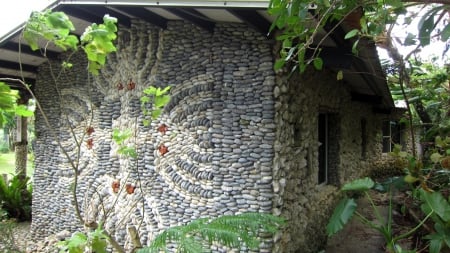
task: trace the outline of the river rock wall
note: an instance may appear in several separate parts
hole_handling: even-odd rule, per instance
[[[213,35],[186,22],[171,22],[166,30],[160,30],[149,24],[135,20],[130,30],[120,29],[116,54],[108,58],[108,64],[98,77],[86,77],[85,65],[81,55],[74,55],[71,60],[76,67],[64,71],[56,85],[49,76],[50,66],[43,66],[36,87],[36,93],[51,125],[47,127],[42,116],[37,115],[36,169],[34,183],[32,232],[38,239],[60,230],[73,231],[82,227],[74,210],[71,190],[75,187],[73,164],[78,168],[77,198],[81,216],[88,225],[106,218],[105,226],[118,241],[128,249],[132,247],[127,227],[135,226],[144,245],[165,228],[186,223],[199,217],[248,212],[271,212],[273,195],[272,182],[273,143],[275,139],[274,107],[273,92],[275,80],[272,64],[271,42],[261,34],[240,24],[218,24]],[[162,88],[170,86],[171,99],[158,119],[145,126],[145,118],[140,102],[144,89],[151,85]],[[139,157],[134,159],[119,152],[120,146],[111,138],[114,131],[130,131],[131,135],[121,146],[134,147]],[[271,252],[271,245],[262,245],[262,251]],[[64,151],[58,146],[57,139],[61,140]],[[54,63],[54,71],[60,71]],[[74,160],[67,159],[65,152]]]
[[[350,93],[343,82],[337,81],[335,72],[324,70],[319,72],[310,69],[300,77],[298,75],[288,78],[282,73],[278,75],[274,91],[276,116],[275,121],[277,126],[276,139],[274,146],[275,154],[273,167],[274,205],[274,213],[285,217],[289,223],[286,232],[276,238],[277,242],[275,249],[278,252],[317,252],[326,246],[326,236],[325,227],[336,203],[339,198],[339,187],[346,182],[367,175],[374,161],[378,159],[381,153],[380,138],[379,139],[382,115],[373,113],[371,106],[358,102],[352,101]],[[329,115],[328,126],[328,177],[326,182],[319,182],[319,147],[324,144],[319,141],[318,126],[319,113]]]
[[[241,213],[251,211],[272,213],[286,217],[288,226],[273,238],[262,243],[260,252],[317,252],[325,243],[324,228],[333,205],[336,201],[337,187],[344,182],[362,175],[371,162],[370,152],[379,152],[377,142],[374,138],[381,124],[368,106],[351,101],[349,93],[332,72],[311,72],[302,78],[295,76],[289,79],[282,73],[274,74],[273,67],[274,42],[243,24],[217,24],[212,34],[185,22],[169,22],[167,29],[162,30],[136,19],[130,29],[120,28],[117,44],[117,53],[108,58],[107,65],[97,77],[87,76],[85,61],[81,54],[75,54],[70,60],[74,65],[72,69],[61,70],[56,62],[41,67],[35,90],[46,117],[36,114],[36,137],[32,235],[36,240],[62,230],[75,231],[83,228],[79,221],[72,193],[75,187],[80,216],[88,226],[105,219],[104,227],[128,250],[134,245],[127,229],[135,227],[143,244],[149,243],[157,233],[169,227],[186,223],[199,217]],[[329,184],[318,184],[318,148],[317,117],[320,112],[332,112],[334,116],[333,149]],[[162,88],[170,86],[171,99],[164,109],[162,115],[147,126],[140,100],[145,89],[151,85]],[[120,146],[112,137],[115,130],[122,133],[128,131],[130,135]],[[137,159],[119,153],[120,147],[132,147],[137,153]],[[57,82],[52,79],[50,73],[61,73]],[[362,118],[366,123],[362,135]],[[216,248],[223,253],[227,249]]]

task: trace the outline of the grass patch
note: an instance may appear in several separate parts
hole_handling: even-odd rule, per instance
[[[11,152],[7,153],[1,153],[0,156],[0,175],[5,174],[9,175],[11,174],[15,174],[15,154],[14,152]],[[34,170],[32,164],[32,162],[28,161],[27,162],[27,176],[32,177]]]

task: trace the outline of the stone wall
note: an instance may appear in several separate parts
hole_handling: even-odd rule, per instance
[[[36,166],[34,184],[32,233],[37,239],[64,229],[72,231],[81,228],[74,211],[71,190],[74,186],[74,173],[70,163],[56,143],[57,137],[61,139],[64,149],[78,166],[77,194],[81,215],[88,224],[99,221],[106,216],[105,226],[128,250],[132,245],[126,229],[135,225],[145,246],[157,233],[168,227],[182,224],[199,217],[238,213],[250,211],[271,212],[273,195],[272,180],[273,145],[276,130],[273,94],[275,76],[272,67],[271,43],[261,34],[241,24],[217,24],[213,35],[185,22],[170,22],[167,29],[162,31],[146,23],[135,20],[130,30],[120,28],[117,53],[108,59],[108,64],[98,77],[87,78],[82,57],[78,54],[72,57],[75,68],[64,72],[56,85],[50,77],[50,65],[41,68],[35,91],[51,125],[47,127],[41,114],[37,114]],[[140,100],[144,89],[150,86],[162,87],[171,86],[171,100],[158,120],[153,120],[150,126],[144,126]],[[118,154],[118,145],[111,138],[114,129],[131,130],[132,136],[125,144],[137,148],[138,160]],[[262,252],[271,252],[271,243],[262,244]],[[115,182],[120,184],[120,190],[116,194],[112,186]],[[125,188],[134,189],[134,193],[128,193]],[[86,131],[90,126],[93,132],[89,135]],[[168,152],[161,152],[164,145]]]
[[[381,115],[374,114],[370,106],[352,101],[350,94],[343,83],[336,80],[336,76],[333,72],[308,70],[302,77],[294,76],[289,79],[282,74],[278,75],[274,93],[276,101],[276,114],[275,119],[277,127],[273,170],[274,201],[274,213],[287,218],[288,222],[288,229],[277,237],[276,252],[317,252],[326,245],[325,226],[337,200],[339,186],[348,181],[365,175],[369,170],[370,166],[379,156],[381,149],[377,135],[381,126]],[[320,184],[318,178],[319,162],[318,118],[320,113],[329,113],[329,143],[328,182]]]
[[[185,22],[170,22],[166,30],[160,30],[136,19],[129,30],[120,28],[117,53],[109,58],[106,68],[95,78],[86,76],[84,59],[79,54],[72,57],[73,69],[63,71],[55,85],[49,74],[60,71],[55,64],[41,67],[35,91],[51,126],[38,112],[36,122],[36,165],[34,181],[32,234],[36,240],[63,229],[74,231],[82,228],[73,209],[74,165],[78,168],[77,194],[80,213],[86,223],[98,222],[106,217],[105,227],[129,250],[132,246],[126,228],[135,226],[144,245],[165,228],[186,223],[198,217],[240,213],[250,211],[267,212],[286,217],[289,225],[275,237],[276,245],[268,241],[262,244],[261,252],[317,252],[325,243],[325,224],[336,200],[337,187],[344,182],[364,174],[374,156],[368,155],[381,153],[374,137],[382,124],[367,105],[353,102],[343,84],[335,80],[335,73],[310,71],[302,78],[295,76],[289,80],[282,74],[276,75],[273,71],[273,43],[257,32],[241,24],[217,24],[214,33],[209,33]],[[171,100],[160,117],[144,127],[140,100],[144,89],[151,85],[161,87],[171,86]],[[318,184],[318,156],[319,149],[317,120],[319,113],[332,113],[330,120],[332,125],[328,184]],[[139,157],[135,159],[118,154],[118,146],[111,138],[114,129],[131,130],[132,136],[125,144],[136,148]],[[56,143],[60,138],[63,151]],[[120,185],[116,194],[114,186]],[[86,132],[92,126],[93,133]]]

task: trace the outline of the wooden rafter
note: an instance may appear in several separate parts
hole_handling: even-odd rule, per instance
[[[167,8],[166,10],[181,18],[182,18],[205,30],[209,32],[213,32],[215,25],[215,23],[211,21],[205,16],[199,12],[195,10],[191,9],[171,8]]]

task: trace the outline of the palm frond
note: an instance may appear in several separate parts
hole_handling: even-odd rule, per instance
[[[218,243],[231,248],[240,248],[244,244],[253,249],[257,248],[259,244],[259,240],[257,238],[257,234],[253,233],[249,233],[245,230],[241,230],[238,228],[231,226],[217,223],[213,224],[211,223],[206,227],[202,228],[199,232],[201,238],[207,241],[210,245],[214,242],[218,242]]]
[[[199,241],[192,237],[183,237],[178,243],[177,253],[178,252],[182,253],[199,252],[197,253],[205,252],[205,251],[202,245]]]
[[[215,218],[203,218],[197,219],[185,225],[173,227],[166,230],[157,236],[149,246],[138,251],[140,253],[148,253],[159,252],[162,250],[167,251],[167,245],[174,242],[177,246],[177,252],[188,253],[209,252],[209,246],[214,243],[218,243],[224,246],[238,249],[246,246],[251,249],[257,249],[259,245],[259,235],[262,233],[272,234],[279,230],[285,223],[284,219],[267,213],[245,213],[236,215],[226,215]]]

